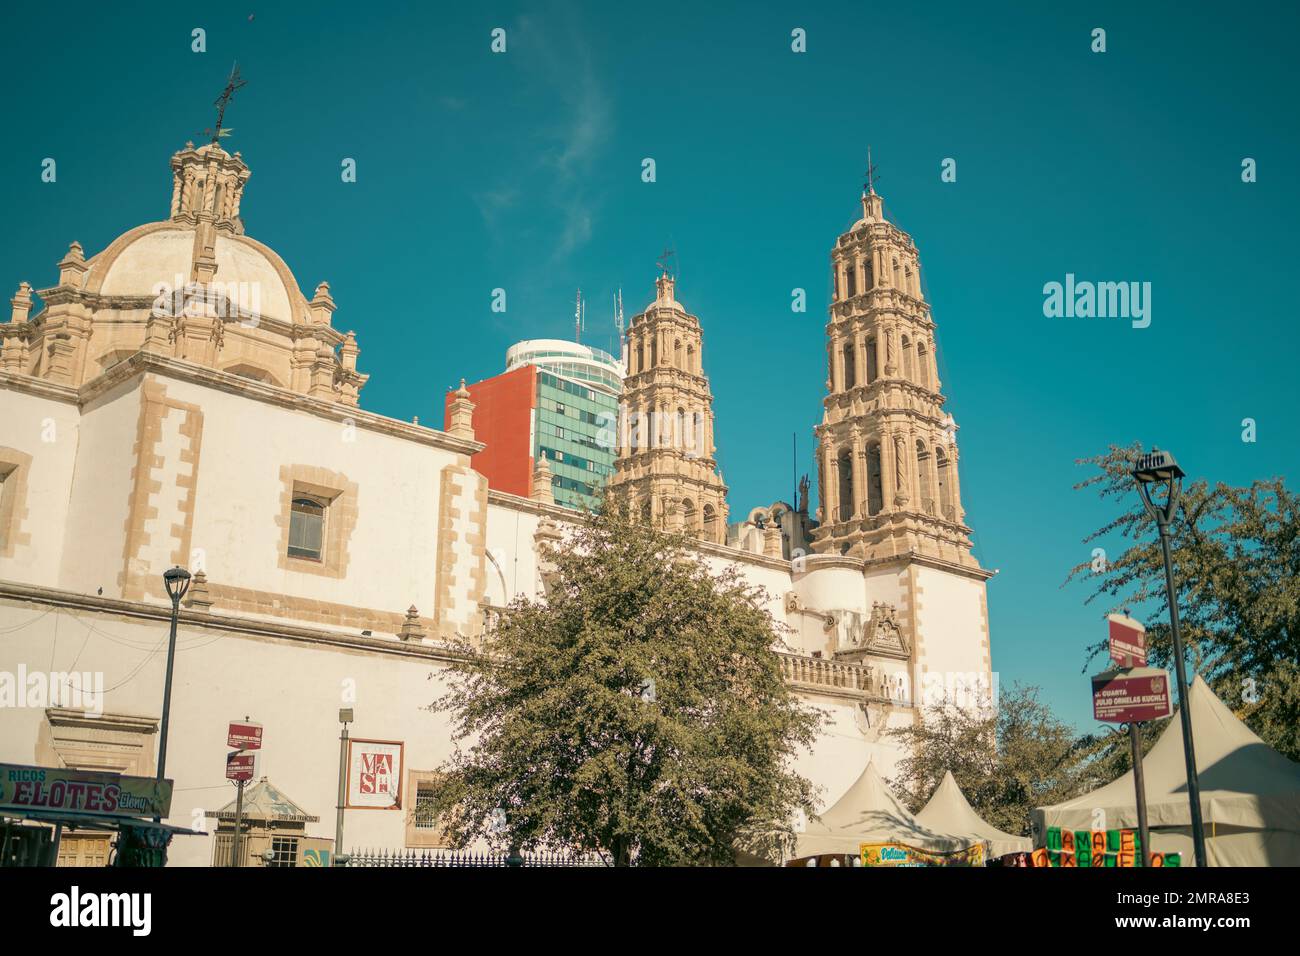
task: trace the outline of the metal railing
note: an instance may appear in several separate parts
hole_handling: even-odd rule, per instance
[[[509,854],[493,852],[477,852],[439,849],[433,850],[405,849],[400,850],[366,849],[352,851],[347,865],[351,867],[507,867]],[[598,858],[577,856],[558,852],[521,853],[523,867],[600,867],[608,865]]]

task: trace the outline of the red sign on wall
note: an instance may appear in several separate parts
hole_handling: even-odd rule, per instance
[[[1142,667],[1104,673],[1092,677],[1094,716],[1097,721],[1120,723],[1151,721],[1171,716],[1172,706],[1168,672],[1162,669]]]

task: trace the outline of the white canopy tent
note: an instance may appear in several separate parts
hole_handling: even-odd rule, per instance
[[[951,836],[927,827],[912,815],[879,775],[873,763],[868,762],[859,778],[838,801],[815,821],[809,821],[803,831],[796,836],[793,859],[832,855],[858,856],[861,843],[898,843],[935,852],[950,852],[968,848],[980,840]]]
[[[1242,723],[1198,675],[1188,693],[1196,753],[1208,864],[1215,866],[1300,866],[1300,766],[1272,749]],[[1152,850],[1182,853],[1184,866],[1193,862],[1181,721],[1175,717],[1143,761]],[[1035,831],[1041,835],[1049,828],[1090,829],[1136,828],[1138,824],[1132,771],[1086,795],[1034,811]]]
[[[965,837],[972,841],[986,841],[989,845],[991,858],[1032,849],[1032,841],[1027,837],[1016,836],[1000,830],[983,820],[972,808],[949,771],[935,790],[925,807],[914,816],[917,823],[931,831]]]

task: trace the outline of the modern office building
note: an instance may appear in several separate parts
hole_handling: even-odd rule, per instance
[[[544,457],[551,473],[551,490],[557,504],[577,508],[594,504],[613,469],[617,451],[618,402],[625,370],[623,364],[609,353],[577,343],[561,340],[542,339],[519,342],[507,350],[506,372],[466,387],[475,406],[473,416],[475,432],[487,447],[473,457],[473,468],[487,477],[491,489],[531,498],[535,463]],[[447,416],[455,393],[448,393]]]

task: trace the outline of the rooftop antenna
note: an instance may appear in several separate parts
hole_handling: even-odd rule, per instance
[[[234,129],[223,129],[224,115],[226,109],[235,92],[245,86],[247,81],[241,78],[237,62],[235,62],[225,87],[214,103],[218,111],[215,129],[204,129],[205,134],[211,134],[211,143],[215,144],[223,137],[232,134]]]
[[[585,306],[582,299],[580,287],[577,292],[575,306],[575,342],[580,343],[580,338],[581,332],[585,326]]]

